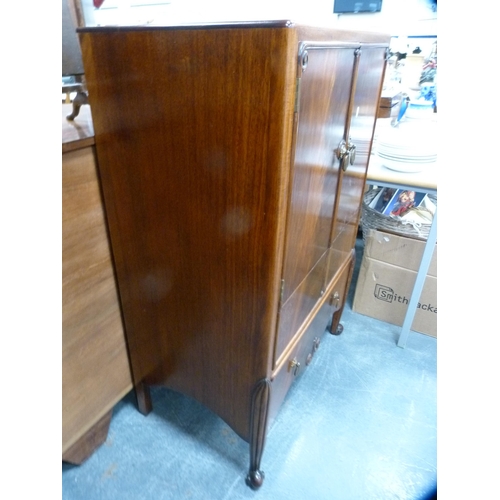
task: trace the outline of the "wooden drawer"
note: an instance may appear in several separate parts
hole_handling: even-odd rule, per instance
[[[314,360],[314,356],[319,347],[327,326],[335,312],[341,309],[344,301],[349,272],[349,265],[345,265],[343,269],[328,290],[328,298],[323,304],[314,318],[297,341],[293,342],[291,348],[287,349],[288,353],[281,361],[272,378],[272,387],[269,414],[270,422],[274,419],[286,395],[292,384]]]
[[[300,331],[301,326],[322,296],[325,290],[325,277],[327,273],[328,257],[328,252],[325,253],[299,286],[282,306],[279,317],[279,323],[275,354],[275,362],[274,369],[285,351],[293,340],[294,336]]]
[[[340,273],[338,277],[334,279],[334,283],[330,296],[329,301],[331,302],[334,313],[340,310],[344,304],[345,299],[348,285],[349,287],[349,278],[350,264],[353,257],[349,258],[346,263],[343,269]],[[328,285],[328,290],[330,287]]]

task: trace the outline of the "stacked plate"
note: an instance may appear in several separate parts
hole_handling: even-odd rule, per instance
[[[379,159],[382,165],[392,170],[411,173],[415,172],[419,172],[435,164],[437,160],[437,134],[436,128],[427,122],[424,126],[415,126],[404,123],[400,123],[398,127],[392,127],[386,128],[378,135],[376,148]]]
[[[369,150],[370,146],[370,141],[365,141],[357,139],[358,140],[353,140],[356,145],[356,154],[362,155],[368,157]]]
[[[371,141],[367,131],[369,131],[373,125],[373,120],[370,121],[370,117],[363,117],[359,116],[352,120],[350,131],[350,136],[351,142],[356,145],[356,155],[366,157],[370,154]]]

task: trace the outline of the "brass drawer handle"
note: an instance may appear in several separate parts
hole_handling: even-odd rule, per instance
[[[315,337],[313,341],[313,353],[318,349],[321,342],[320,338],[319,337]]]
[[[298,362],[296,358],[292,358],[294,359],[289,362],[289,371],[293,371],[292,372],[295,377],[298,373],[300,368],[300,362]]]
[[[340,296],[338,292],[336,291],[333,295],[332,297],[333,301],[336,301],[335,306],[336,308],[339,304],[340,300]]]

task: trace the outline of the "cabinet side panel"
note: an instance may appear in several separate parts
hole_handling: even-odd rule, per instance
[[[198,399],[225,419],[242,437],[247,438],[250,394],[254,382],[268,375],[279,292],[281,214],[286,181],[293,105],[294,66],[289,64],[291,29],[121,30],[80,34],[96,137],[96,144],[135,382],[161,383]]]

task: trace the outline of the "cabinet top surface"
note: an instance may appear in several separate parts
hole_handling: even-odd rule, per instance
[[[293,27],[294,23],[289,20],[263,20],[259,21],[244,21],[222,22],[198,23],[183,23],[161,24],[133,25],[116,25],[98,26],[82,27],[77,29],[78,32],[107,31],[149,30],[196,29],[246,28],[264,27],[273,28],[278,28]]]

